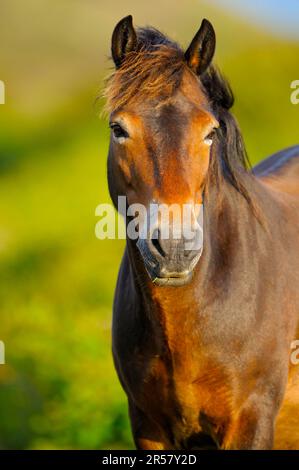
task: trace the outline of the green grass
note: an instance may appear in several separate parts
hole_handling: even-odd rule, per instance
[[[120,389],[111,358],[110,330],[112,298],[123,242],[98,241],[93,233],[96,221],[94,210],[97,204],[108,199],[105,177],[106,125],[100,122],[95,125],[92,121],[78,135],[56,147],[54,156],[52,146],[34,150],[34,156],[21,162],[14,170],[2,175],[0,191],[0,226],[1,242],[0,277],[1,340],[5,341],[7,364],[0,369],[0,447],[5,448],[62,448],[95,448],[109,446],[131,446],[126,415],[126,400]]]

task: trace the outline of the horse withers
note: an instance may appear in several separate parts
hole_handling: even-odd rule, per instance
[[[126,196],[128,207],[137,203],[149,208],[152,203],[191,207],[191,224],[196,238],[203,231],[200,243],[190,242],[187,251],[184,233],[175,239],[171,222],[154,215],[152,226],[141,239],[128,237],[116,287],[113,320],[113,354],[118,376],[127,395],[132,430],[137,449],[192,449],[199,448],[245,449],[299,448],[299,412],[299,386],[296,381],[296,367],[290,363],[291,344],[299,335],[299,146],[288,149],[266,160],[252,172],[248,167],[242,136],[230,110],[233,104],[233,96],[229,86],[212,63],[215,47],[215,33],[211,24],[205,19],[186,52],[154,28],[134,29],[130,15],[116,25],[112,39],[112,53],[115,69],[107,84],[106,94],[110,117],[111,135],[108,162],[108,178],[111,197],[116,206],[118,196]],[[203,224],[198,224],[197,205],[203,209]],[[161,236],[165,228],[169,229],[169,238]]]

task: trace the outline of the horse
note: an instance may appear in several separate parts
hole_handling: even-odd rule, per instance
[[[112,349],[115,367],[121,384],[127,396],[131,428],[136,448],[156,450],[189,449],[252,449],[299,448],[299,384],[296,366],[290,360],[294,340],[299,336],[299,145],[283,150],[251,169],[240,130],[230,110],[235,100],[230,87],[213,62],[216,38],[212,24],[205,18],[186,51],[155,28],[134,28],[131,15],[122,19],[113,30],[111,49],[114,68],[105,89],[111,131],[107,168],[109,192],[115,207],[119,196],[125,196],[128,207],[136,203],[148,208],[151,203],[201,206],[203,210],[203,226],[193,223],[195,236],[203,228],[202,243],[192,244],[186,249],[186,237],[174,238],[170,221],[170,238],[160,236],[165,220],[157,217],[144,238],[127,238],[115,292],[112,327]]]

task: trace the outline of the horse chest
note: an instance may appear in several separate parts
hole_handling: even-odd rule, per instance
[[[227,422],[231,413],[231,390],[220,365],[213,365],[203,362],[199,365],[195,357],[193,362],[190,357],[184,359],[180,356],[174,354],[172,358],[156,356],[149,362],[143,382],[142,392],[143,402],[149,414],[153,416],[160,422],[166,419],[170,425],[173,433],[178,441],[182,441],[195,434],[203,432],[209,433],[211,427],[217,434],[217,428]]]

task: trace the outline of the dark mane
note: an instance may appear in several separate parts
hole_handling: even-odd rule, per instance
[[[170,39],[158,30],[152,27],[142,27],[137,29],[137,34],[139,47],[148,51],[154,50],[158,46],[168,46],[172,48],[176,48],[182,55],[183,51],[177,43]]]
[[[221,157],[221,161],[216,155],[212,162],[212,176],[219,181],[220,176],[225,177],[243,196],[248,202],[256,216],[259,218],[259,211],[253,197],[251,184],[252,180],[251,167],[246,150],[243,138],[238,125],[234,117],[230,111],[234,103],[234,96],[228,81],[224,78],[216,67],[211,65],[206,72],[201,78],[201,83],[206,93],[214,113],[220,125],[217,133]]]
[[[184,52],[179,45],[154,28],[148,27],[137,29],[138,46],[136,51],[128,53],[121,67],[112,73],[108,80],[105,95],[107,102],[107,108],[109,112],[122,107],[129,101],[134,100],[158,99],[160,105],[172,97],[181,84],[183,73],[188,67],[184,59]],[[215,66],[211,65],[198,81],[209,101],[211,108],[220,124],[217,134],[221,157],[215,155],[211,165],[212,177],[217,178],[225,177],[248,202],[257,215],[250,185],[251,180],[249,171],[250,167],[241,133],[237,124],[230,110],[234,102],[234,96],[228,83]]]
[[[119,109],[129,101],[136,101],[139,99],[155,100],[158,96],[160,104],[170,99],[181,84],[183,73],[187,66],[184,61],[184,54],[181,48],[174,42],[169,39],[159,31],[153,28],[139,28],[137,31],[138,42],[137,49],[127,54],[120,68],[114,71],[108,79],[104,95],[106,98],[108,112]]]

